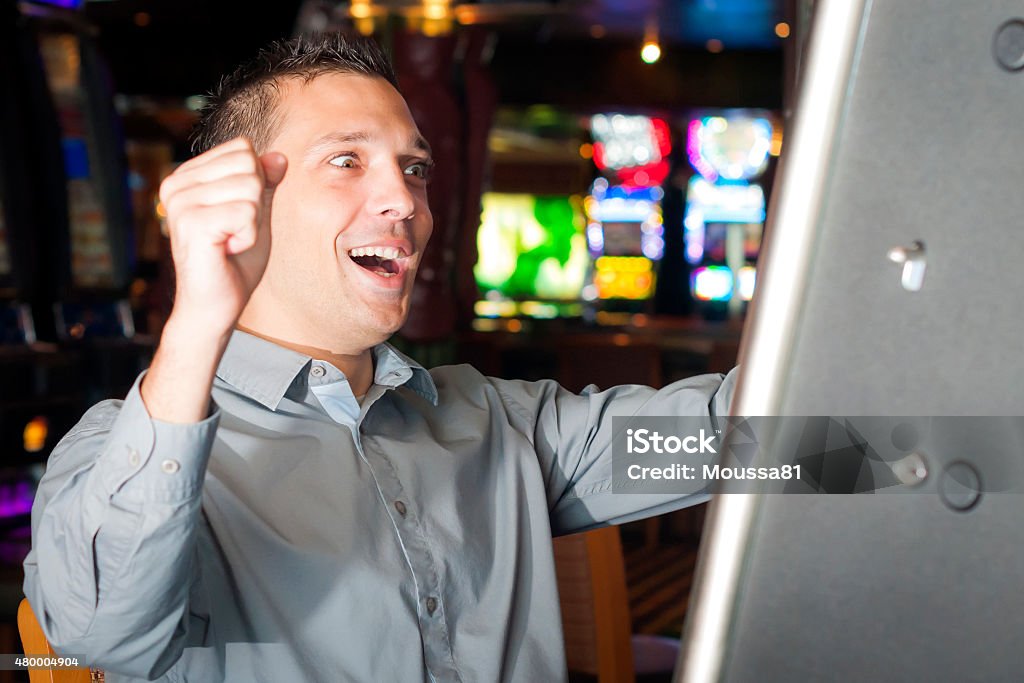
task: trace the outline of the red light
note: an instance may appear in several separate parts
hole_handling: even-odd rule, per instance
[[[664,158],[670,154],[671,150],[671,136],[669,126],[664,120],[652,117],[651,121],[654,131],[654,135],[657,142],[660,154]]]
[[[669,172],[669,164],[665,158],[656,163],[643,166],[619,169],[616,174],[621,183],[628,187],[648,187],[661,185],[667,177]]]
[[[606,170],[607,166],[605,162],[605,152],[603,143],[594,141],[593,146],[593,160],[595,164],[601,170]]]

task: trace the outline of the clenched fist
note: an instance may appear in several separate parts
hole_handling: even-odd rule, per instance
[[[222,144],[184,163],[161,184],[160,198],[166,210],[176,277],[176,295],[172,317],[209,332],[227,333],[234,325],[260,280],[266,267],[271,247],[270,218],[274,190],[286,174],[287,160],[282,154],[273,152],[258,156],[247,138],[238,138]]]

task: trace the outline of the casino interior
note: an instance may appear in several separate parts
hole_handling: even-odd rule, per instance
[[[0,585],[0,652],[21,652],[16,622],[34,491],[51,450],[90,404],[123,395],[149,361],[171,305],[172,276],[158,184],[189,155],[188,133],[218,75],[272,39],[327,30],[374,36],[393,53],[404,96],[437,157],[429,195],[435,232],[421,267],[411,317],[392,343],[427,367],[466,362],[493,376],[531,380],[552,377],[573,391],[635,382],[655,386],[735,366],[747,308],[757,291],[758,255],[813,0],[713,0],[460,2],[449,0],[291,0],[254,7],[186,0],[30,0],[2,3],[0,145]],[[669,680],[684,620],[704,519],[704,504],[664,516],[555,540],[571,676],[582,681]],[[0,672],[0,681],[25,679],[15,672]]]

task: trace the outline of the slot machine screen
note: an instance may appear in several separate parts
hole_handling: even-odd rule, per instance
[[[727,246],[730,230],[737,231],[742,230],[742,246],[744,259],[748,262],[756,261],[760,249],[762,233],[762,225],[758,223],[750,223],[742,224],[717,222],[705,224],[705,233],[704,252],[706,260],[717,263],[727,263]]]
[[[478,261],[473,271],[483,299],[476,304],[476,314],[486,317],[503,317],[521,315],[537,317],[554,317],[574,314],[572,307],[558,306],[558,302],[570,303],[577,307],[588,271],[589,262],[581,197],[559,195],[543,196],[525,194],[484,193],[483,210],[478,236]]]
[[[641,224],[636,222],[606,222],[602,224],[603,232],[604,253],[609,256],[643,256]]]
[[[67,185],[71,239],[71,268],[72,282],[78,288],[110,288],[116,286],[116,274],[109,230],[109,217],[105,208],[103,178],[97,164],[96,133],[91,127],[86,90],[83,83],[81,45],[77,36],[67,33],[39,33],[39,43],[48,85],[57,111],[62,138]]]

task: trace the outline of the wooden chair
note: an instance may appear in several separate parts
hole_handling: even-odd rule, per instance
[[[19,606],[17,618],[19,631],[25,655],[41,655],[58,656],[48,641],[27,599],[23,599]],[[39,669],[29,670],[29,678],[31,683],[92,683],[97,681],[104,682],[104,675],[102,671],[84,668],[80,669]]]
[[[554,551],[568,667],[570,672],[596,676],[598,683],[634,683],[638,674],[671,673],[678,654],[678,644],[675,640],[649,636],[633,636],[622,549],[618,527],[614,526],[554,539]]]

